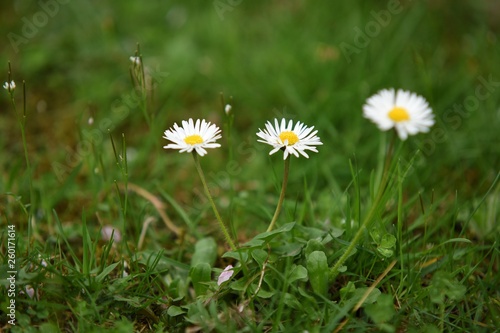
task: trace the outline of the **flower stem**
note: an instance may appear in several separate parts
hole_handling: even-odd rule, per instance
[[[207,198],[208,198],[213,210],[219,224],[219,226],[223,233],[225,237],[227,242],[230,246],[232,251],[236,251],[237,249],[225,225],[222,220],[220,215],[217,209],[214,201],[211,195],[208,187],[206,181],[201,165],[199,161],[198,154],[193,150],[193,154],[195,165],[201,179]]]
[[[9,94],[11,99],[11,103],[13,107],[18,122],[20,127],[26,165],[28,177],[28,181],[30,192],[29,198],[30,204],[29,202],[30,207],[28,215],[28,245],[27,251],[29,255],[30,251],[31,238],[33,234],[33,230],[32,217],[34,213],[35,206],[34,199],[34,190],[32,176],[33,176],[29,157],[26,133],[26,110],[27,106],[26,101],[26,85],[24,80],[23,83],[23,111],[22,115],[19,114],[16,106],[16,102],[14,96],[14,91],[9,88]],[[8,82],[11,82],[11,78],[10,61],[9,63],[9,75]]]
[[[373,219],[385,192],[386,186],[388,181],[390,161],[392,156],[395,138],[395,135],[390,142],[386,155],[383,172],[377,193],[369,211],[349,245],[345,251],[339,259],[331,269],[330,272],[330,280],[333,282],[339,273],[339,269],[344,263],[351,254],[354,249],[358,243],[365,230]]]
[[[284,200],[288,179],[290,161],[290,157],[287,157],[284,162],[284,171],[283,182],[281,191],[278,203],[274,215],[270,224],[267,230],[267,232],[271,231],[273,229],[277,219],[280,213],[281,209]]]

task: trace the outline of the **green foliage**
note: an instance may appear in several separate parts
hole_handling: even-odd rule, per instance
[[[215,262],[217,257],[217,244],[214,238],[209,237],[198,240],[195,246],[193,256],[191,260],[191,266],[194,267],[200,264],[206,264],[212,267]]]
[[[392,296],[387,294],[382,294],[377,298],[377,302],[369,305],[365,307],[365,310],[368,315],[375,323],[379,324],[391,320],[396,313],[394,306],[394,302]]]
[[[327,258],[324,252],[320,251],[314,251],[307,256],[307,269],[309,278],[313,291],[322,296],[326,296],[328,287],[328,267]]]
[[[389,258],[393,256],[394,250],[396,246],[396,239],[394,235],[386,233],[381,236],[379,232],[375,229],[373,229],[370,233],[373,240],[376,242],[377,246],[377,250],[380,255],[384,257]]]
[[[466,287],[462,285],[453,279],[448,272],[438,271],[434,275],[431,281],[431,285],[429,287],[429,297],[432,302],[440,305],[445,303],[446,300],[453,301],[457,301],[463,298],[466,292]]]

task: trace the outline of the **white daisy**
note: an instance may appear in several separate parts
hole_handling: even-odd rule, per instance
[[[419,132],[428,132],[430,127],[434,124],[434,115],[426,100],[422,97],[408,91],[389,89],[391,90],[384,89],[367,99],[366,103],[363,107],[363,113],[364,117],[369,119],[377,125],[381,130],[385,131],[394,127],[402,140],[406,140],[409,135],[413,135]]]
[[[195,124],[192,118],[187,121],[182,121],[182,128],[175,123],[173,128],[169,129],[164,132],[164,138],[175,143],[169,144],[162,148],[169,149],[180,149],[180,153],[185,152],[191,153],[194,149],[200,156],[204,156],[207,153],[206,148],[215,148],[220,147],[220,144],[214,142],[221,137],[220,130],[216,125],[204,120],[196,120]]]
[[[10,82],[5,82],[3,86],[3,88],[9,91],[9,92],[13,91],[16,87],[16,85],[14,81],[13,80],[9,83]]]
[[[275,148],[269,153],[270,155],[281,149],[284,150],[284,159],[286,159],[290,153],[299,158],[299,153],[307,158],[309,157],[305,151],[306,149],[314,152],[318,152],[315,146],[322,145],[320,138],[316,136],[317,130],[313,131],[314,127],[306,127],[303,123],[297,122],[294,127],[292,119],[286,125],[286,120],[282,119],[280,125],[277,119],[274,120],[274,128],[270,121],[267,121],[265,130],[261,130],[256,134],[262,139],[257,141],[271,145]]]

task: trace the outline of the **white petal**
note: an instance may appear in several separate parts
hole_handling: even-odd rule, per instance
[[[232,265],[228,265],[221,273],[218,278],[217,284],[219,286],[223,283],[229,280],[232,276],[234,274],[233,267]]]

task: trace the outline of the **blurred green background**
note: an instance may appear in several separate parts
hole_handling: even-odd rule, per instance
[[[380,142],[386,138],[375,126],[362,117],[362,106],[366,98],[383,88],[395,87],[414,91],[428,100],[436,115],[436,124],[429,134],[410,138],[404,148],[408,161],[419,147],[424,152],[408,182],[408,191],[434,191],[439,195],[467,200],[483,194],[494,179],[499,166],[500,84],[499,47],[500,3],[496,1],[305,1],[137,1],[119,2],[42,0],[38,1],[1,1],[0,60],[3,78],[7,79],[7,62],[11,61],[18,110],[22,110],[22,80],[26,81],[27,121],[27,138],[34,175],[35,198],[40,220],[49,219],[50,209],[56,209],[63,219],[78,219],[84,206],[106,211],[103,198],[113,194],[113,181],[120,178],[109,135],[120,145],[122,132],[126,138],[129,163],[129,180],[155,193],[162,189],[182,204],[192,208],[201,191],[190,156],[163,150],[163,131],[182,119],[201,117],[219,124],[227,134],[219,93],[228,100],[231,95],[235,122],[230,143],[226,135],[222,141],[224,148],[210,153],[202,162],[222,207],[229,188],[235,188],[245,207],[265,224],[275,199],[261,200],[263,194],[278,195],[282,162],[278,156],[267,157],[268,148],[256,142],[255,132],[269,119],[285,117],[302,121],[317,128],[324,145],[309,159],[292,160],[289,193],[292,199],[301,197],[305,182],[315,199],[334,190],[341,192],[351,183],[349,159],[355,161],[362,173],[361,183],[368,184],[371,170],[376,167]],[[19,128],[7,94],[4,90],[0,99],[0,191],[27,197],[28,187]],[[135,94],[128,71],[138,43],[154,89],[147,109],[155,120],[149,127],[140,109],[129,99]],[[10,207],[11,199],[4,197],[0,204],[10,219],[16,220],[18,209]],[[484,89],[482,79],[491,82]],[[236,164],[228,166],[230,155]],[[485,98],[477,98],[478,88]],[[245,200],[250,194],[257,200]]]
[[[269,156],[270,147],[257,142],[256,132],[269,120],[285,117],[315,127],[324,145],[308,158],[292,158],[285,204],[277,225],[292,221],[305,230],[330,233],[336,225],[345,234],[330,237],[327,253],[330,265],[353,238],[357,221],[372,206],[375,172],[381,171],[386,145],[393,133],[383,133],[361,115],[365,99],[384,88],[403,88],[425,97],[435,113],[436,123],[429,133],[410,137],[400,149],[401,166],[408,171],[401,196],[391,192],[370,234],[358,244],[364,249],[331,288],[331,300],[315,298],[305,282],[295,292],[299,310],[286,306],[287,277],[272,299],[259,301],[256,318],[236,306],[236,292],[221,292],[221,308],[210,315],[217,319],[229,309],[249,318],[228,325],[278,328],[282,321],[293,331],[318,325],[321,317],[335,316],[337,324],[348,310],[341,288],[351,283],[366,286],[387,267],[393,252],[382,258],[378,252],[380,240],[373,235],[398,235],[398,264],[380,288],[397,300],[399,313],[391,324],[405,331],[426,331],[426,324],[445,325],[446,329],[493,328],[498,321],[498,230],[500,185],[494,185],[500,167],[500,1],[479,0],[375,1],[151,0],[147,1],[1,0],[0,5],[0,84],[7,80],[9,61],[16,84],[14,110],[7,90],[0,90],[0,224],[16,225],[19,288],[34,286],[41,294],[37,300],[18,294],[18,330],[44,328],[88,331],[134,323],[143,331],[155,320],[144,315],[143,309],[164,313],[158,325],[180,330],[192,325],[195,315],[164,314],[167,306],[190,307],[203,302],[191,293],[188,272],[197,241],[209,235],[218,239],[211,278],[230,262],[221,256],[225,246],[190,155],[164,150],[163,131],[186,118],[204,118],[222,127],[221,149],[211,150],[201,161],[224,222],[230,222],[240,244],[268,228],[281,188],[283,161],[280,153]],[[141,95],[131,82],[130,69],[139,43],[147,80],[147,118],[141,109]],[[88,292],[81,291],[86,278],[77,264],[86,260],[106,267],[107,278]],[[23,79],[26,83],[26,135],[31,174],[27,170],[19,120],[23,112]],[[265,276],[288,276],[294,256],[304,256],[294,252]],[[122,237],[106,255],[112,245],[98,233],[102,226],[112,226]],[[359,311],[350,320],[360,331],[376,328]],[[183,232],[176,234],[163,225],[156,203]],[[230,128],[219,94],[232,104],[234,123]],[[439,284],[429,277],[440,269],[450,275]],[[460,294],[468,295],[454,306],[451,290]],[[38,275],[31,271],[45,259],[51,275],[38,266]],[[170,263],[166,269],[148,260],[154,257]],[[440,309],[427,295],[434,289],[438,294]],[[390,297],[387,307],[392,318],[395,303]],[[286,233],[287,243],[303,233]],[[443,290],[451,289],[445,303]],[[122,161],[126,150],[127,170]]]

